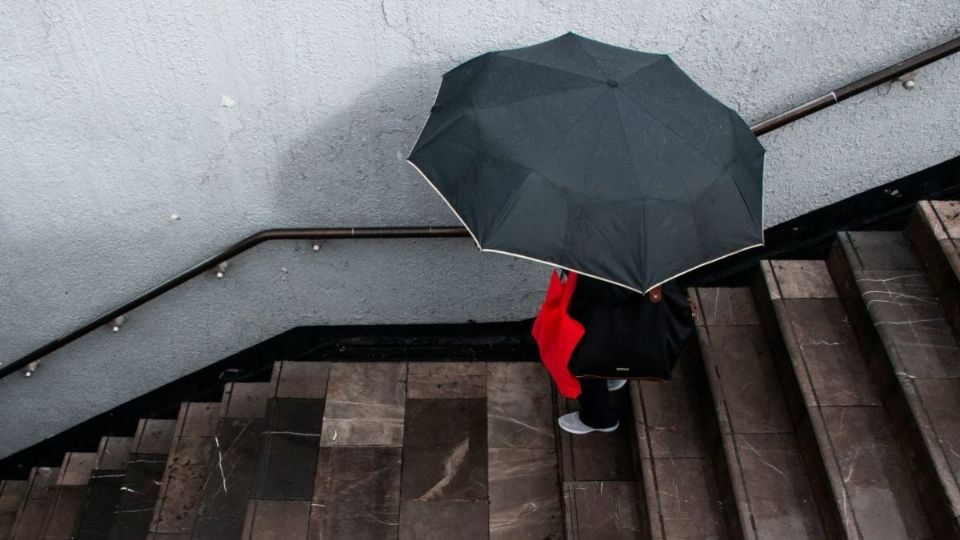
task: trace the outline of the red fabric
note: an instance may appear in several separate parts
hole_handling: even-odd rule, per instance
[[[566,283],[562,283],[556,272],[553,271],[544,302],[533,324],[532,334],[539,347],[542,362],[555,382],[561,394],[568,398],[577,398],[581,391],[579,380],[569,371],[568,364],[574,350],[585,332],[584,327],[568,314],[568,307],[576,285],[577,273],[568,273]]]

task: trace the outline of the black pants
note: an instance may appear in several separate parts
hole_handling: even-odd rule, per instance
[[[613,406],[607,384],[607,379],[587,379],[579,379],[582,391],[578,399],[580,406],[580,420],[589,427],[596,428],[609,428],[616,424],[618,420],[616,411]]]

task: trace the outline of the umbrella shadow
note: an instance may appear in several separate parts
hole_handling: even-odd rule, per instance
[[[457,221],[429,186],[405,160],[427,118],[443,73],[451,66],[424,64],[410,69],[394,69],[357,92],[356,99],[304,133],[291,137],[285,146],[280,145],[276,177],[272,181],[273,211],[292,227],[456,225]]]

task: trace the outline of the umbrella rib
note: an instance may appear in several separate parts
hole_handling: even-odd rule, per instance
[[[731,177],[750,216],[754,219],[756,218],[753,213],[741,188],[738,182]],[[743,159],[746,152],[739,142],[741,142],[738,138],[736,144],[738,155],[737,159],[731,161],[725,168],[729,168],[730,164],[740,161],[742,161],[746,164],[747,160]],[[732,110],[728,110],[728,117],[731,123],[731,128],[735,129],[733,125],[737,120],[733,117],[736,113]],[[762,181],[761,184],[761,214],[759,224],[761,231],[763,231],[762,206]],[[763,153],[763,148],[755,138],[754,140],[761,149],[761,157]],[[754,158],[751,154],[749,158]],[[762,171],[761,173],[761,180],[762,178]]]
[[[670,95],[666,95],[651,91],[646,89],[630,86],[630,90],[635,90],[642,93],[654,96],[671,101],[677,101],[685,104],[698,106],[701,104],[681,98],[676,94]],[[638,76],[643,74],[643,70],[654,65],[654,63],[639,69],[634,73],[625,79],[622,83],[625,85]],[[728,107],[714,98],[722,107],[728,108]],[[712,97],[709,93],[704,91],[707,96]],[[694,81],[692,84],[696,84]]]
[[[691,193],[688,177],[680,172],[677,168],[673,160],[668,159],[664,163],[672,170],[675,177],[679,179],[683,186],[683,189],[686,195],[686,199],[690,204],[695,200]],[[699,230],[700,228],[700,222],[694,216],[693,221],[694,227]],[[699,236],[697,241],[699,242]]]
[[[485,236],[487,240],[494,236],[496,232],[500,229],[509,212],[508,211],[514,207],[521,191],[523,187],[532,174],[536,172],[525,167],[529,172],[528,172],[518,186],[514,189],[509,198],[500,210],[496,218],[493,223],[489,228]]]
[[[619,103],[619,99],[615,94],[614,99],[618,114],[617,117],[619,121],[624,142],[627,148],[627,153],[629,157],[632,171],[635,176],[637,173],[636,163],[633,157],[633,149],[629,142],[629,139],[626,133],[623,121],[623,112],[620,107]],[[642,198],[642,194],[638,193],[638,197]],[[634,186],[636,187],[636,182],[634,182]]]
[[[713,159],[700,153],[700,151],[689,141],[676,131],[668,124],[649,111],[642,103],[627,93],[623,93],[632,101],[650,117],[656,122],[672,133],[699,156],[718,166],[723,166]]]
[[[579,90],[602,88],[598,85],[596,87],[588,86],[573,88],[567,88],[529,96],[521,99],[487,106],[474,107],[475,109],[484,110],[491,109],[508,105],[512,105],[521,104],[531,100],[544,98],[552,95]]]
[[[597,103],[604,95],[605,91],[601,90],[597,97],[583,110],[564,132],[562,136],[558,138],[558,145],[566,138],[569,133],[579,122]],[[551,156],[556,154],[559,148],[554,148]]]
[[[492,56],[509,59],[518,62],[522,63],[560,71],[570,75],[579,77],[600,83],[605,83],[605,80],[580,73],[561,67],[547,64],[528,59],[516,57],[506,53],[510,51],[504,51]]]
[[[709,99],[725,109],[732,110],[725,104],[703,88],[684,71],[667,55],[663,55],[662,59],[642,67],[625,79],[622,83],[626,84],[633,79],[641,74],[647,68],[655,65],[664,60],[670,61],[680,74],[687,78],[690,84],[701,91],[705,97]],[[638,91],[646,94],[656,96],[671,101],[679,101],[686,104],[693,105],[699,105],[699,104],[680,98],[675,94],[669,95],[665,95],[639,88],[630,87]]]
[[[576,41],[578,47],[583,51],[585,55],[589,57],[593,63],[597,72],[600,76],[604,76],[603,71],[600,67],[596,59],[585,46],[584,42],[580,40]]]
[[[647,255],[647,244],[646,240],[647,236],[647,216],[646,201],[645,199],[641,205],[642,217],[641,221],[642,225],[642,230],[640,238],[641,240],[641,262],[640,266],[641,276],[641,282],[646,281],[646,267],[648,258]]]
[[[437,140],[442,135],[452,126],[461,120],[464,115],[462,111],[457,111],[460,113],[455,116],[452,116],[442,124],[439,128],[434,130],[423,140],[420,139],[429,124],[429,116],[427,122],[421,130],[420,135],[411,150],[411,156],[414,151],[421,151]]]

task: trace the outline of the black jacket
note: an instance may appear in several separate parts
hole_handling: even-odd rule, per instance
[[[669,380],[681,348],[693,329],[692,319],[686,295],[673,280],[662,285],[662,300],[657,303],[651,302],[648,297],[619,286],[579,274],[568,313],[585,327],[585,334],[572,355],[569,366],[574,375],[622,378],[653,378]]]

